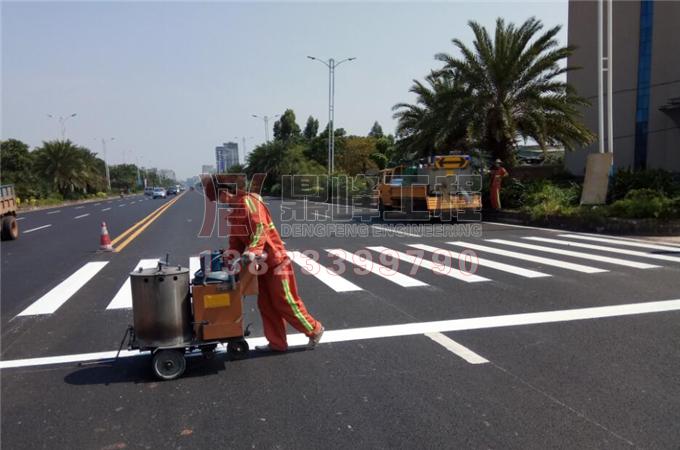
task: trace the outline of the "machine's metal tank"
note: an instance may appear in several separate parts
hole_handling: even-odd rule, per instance
[[[165,347],[182,346],[192,340],[193,334],[189,288],[189,269],[177,266],[162,266],[134,271],[130,275],[131,280],[135,341],[136,345],[140,348]]]

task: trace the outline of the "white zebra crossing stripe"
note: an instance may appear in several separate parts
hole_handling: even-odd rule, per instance
[[[589,274],[607,272],[607,270],[585,265],[577,264],[555,259],[542,257],[523,253],[505,250],[497,248],[460,241],[453,242],[447,242],[447,244],[485,252],[542,264]]]
[[[474,260],[479,266],[483,266],[502,271],[529,278],[550,277],[551,275],[540,272],[522,268],[508,264],[493,261],[483,258],[478,257]],[[408,246],[415,248],[434,253],[438,253],[446,255],[453,259],[458,260],[469,256],[448,249],[444,249],[422,244],[413,244]]]
[[[443,275],[467,282],[479,282],[490,281],[489,279],[470,273],[465,272],[453,265],[437,264],[424,258],[420,258],[417,256],[401,252],[381,246],[372,246],[367,248],[376,252],[381,253],[398,258],[400,260],[411,264],[418,267],[422,267],[430,270],[439,275]]]
[[[343,278],[338,274],[325,267],[321,266],[317,261],[298,251],[288,251],[287,254],[293,261],[301,267],[304,272],[312,275],[320,281],[332,289],[337,292],[349,292],[363,290],[360,287]]]
[[[664,245],[660,245],[649,242],[629,240],[598,237],[586,235],[566,234],[560,234],[559,237],[592,241],[610,243],[620,245],[666,251],[676,252],[680,252],[680,246]]]
[[[109,304],[106,309],[108,310],[115,309],[127,309],[132,308],[132,297],[130,276],[128,276],[126,280]],[[152,268],[158,265],[159,258],[154,259],[143,259],[139,261],[132,271],[139,270],[139,268]]]
[[[605,246],[596,245],[578,242],[573,242],[560,240],[535,237],[525,237],[523,238],[543,242],[555,244],[602,251],[628,255],[645,258],[655,259],[674,262],[680,262],[680,257],[649,253],[638,251]]]
[[[640,269],[658,268],[659,266],[627,260],[581,252],[572,251],[563,249],[529,244],[521,242],[510,241],[501,239],[491,239],[487,241],[521,248],[557,254],[584,259]]]
[[[199,270],[200,268],[200,257],[196,256],[192,257],[190,257],[190,262],[189,266],[190,274],[189,272],[190,280],[193,279],[195,272]]]
[[[327,252],[346,261],[358,266],[365,270],[392,282],[404,287],[416,287],[427,286],[427,284],[418,280],[398,272],[395,270],[377,263],[357,253],[353,254],[341,249],[326,249]]]
[[[25,316],[49,314],[53,313],[67,301],[103,268],[109,263],[106,261],[88,262],[87,263],[51,290],[20,313],[17,316]]]

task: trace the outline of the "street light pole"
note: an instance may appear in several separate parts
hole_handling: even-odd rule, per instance
[[[347,58],[337,62],[332,57],[327,61],[311,56],[307,56],[308,59],[318,61],[328,67],[329,71],[329,96],[328,129],[328,170],[330,176],[334,171],[334,104],[335,82],[335,71],[336,67],[345,62],[357,59],[354,57]]]
[[[101,140],[104,157],[105,166],[105,170],[107,182],[108,191],[111,191],[111,185],[110,174],[107,156],[106,143],[108,141],[113,141],[116,139],[113,137],[107,139],[103,138]]]
[[[56,118],[59,122],[62,140],[65,140],[66,130],[65,126],[65,122],[69,119],[76,116],[78,114],[74,113],[66,117],[60,116],[58,118],[51,114],[46,115],[50,118]]]
[[[265,129],[265,137],[267,144],[269,141],[269,121],[270,119],[274,119],[280,116],[279,114],[275,115],[271,117],[266,115],[262,116],[257,115],[252,113],[252,117],[257,118],[263,120]]]

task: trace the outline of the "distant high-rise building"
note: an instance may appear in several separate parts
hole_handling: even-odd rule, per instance
[[[680,38],[680,2],[672,1],[632,0],[605,2],[604,32],[606,37],[606,7],[613,2],[613,114],[613,158],[615,168],[658,169],[680,172],[680,53],[677,46]],[[583,68],[568,72],[567,80],[580,94],[591,102],[591,106],[583,108],[584,122],[591,131],[598,132],[597,1],[569,0],[568,43],[576,48],[567,65]],[[587,154],[599,151],[596,142],[588,147],[565,154],[565,166],[571,173],[583,175]]]
[[[215,167],[216,166],[210,165],[202,165],[202,168],[201,173],[211,174],[216,172]]]
[[[216,156],[216,167],[218,173],[223,173],[228,171],[228,169],[235,165],[240,164],[238,149],[238,144],[234,142],[223,143],[223,146],[217,146],[215,150]]]

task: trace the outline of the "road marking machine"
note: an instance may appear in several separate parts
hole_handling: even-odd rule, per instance
[[[160,261],[156,268],[141,268],[130,273],[132,295],[133,325],[128,328],[119,349],[123,347],[126,337],[129,350],[149,351],[152,356],[152,368],[155,376],[165,381],[181,377],[186,367],[185,353],[200,350],[206,358],[212,357],[218,344],[226,344],[228,355],[235,360],[247,357],[249,346],[245,338],[250,334],[248,327],[243,327],[243,296],[256,295],[258,291],[255,267],[243,265],[240,257],[228,263],[223,261],[222,251],[207,251],[200,254],[200,268],[190,281],[190,270],[180,266],[176,266]]]

